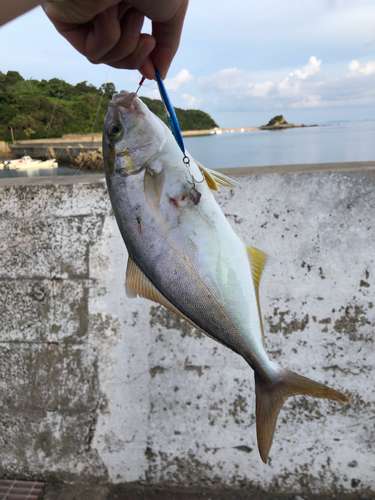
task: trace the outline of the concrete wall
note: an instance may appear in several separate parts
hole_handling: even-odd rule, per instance
[[[261,488],[270,493],[337,494],[362,493],[362,499],[375,490],[375,393],[374,308],[375,270],[374,256],[375,224],[375,163],[359,170],[299,172],[241,176],[239,190],[223,190],[218,196],[219,203],[241,239],[273,256],[262,277],[261,298],[268,351],[273,360],[290,369],[330,385],[351,395],[352,405],[343,405],[302,397],[289,399],[280,415],[268,466],[261,463],[256,446],[254,407],[254,387],[252,371],[240,357],[202,335],[164,308],[143,299],[126,299],[124,287],[127,254],[115,222],[101,176],[95,175],[70,178],[1,180],[0,193],[0,476],[98,483],[140,483],[203,488]]]

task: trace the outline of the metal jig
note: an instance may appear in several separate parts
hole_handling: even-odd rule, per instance
[[[160,75],[156,67],[155,68],[155,72],[158,86],[161,97],[163,102],[168,123],[175,139],[183,154],[183,162],[187,168],[189,172],[192,182],[187,178],[187,182],[195,187],[195,183],[200,183],[204,181],[204,175],[201,181],[197,181],[194,177],[190,167],[190,160],[185,151],[184,143],[182,137],[180,128],[175,111],[172,105],[165,87]]]

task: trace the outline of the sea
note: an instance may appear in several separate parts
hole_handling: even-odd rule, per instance
[[[204,136],[188,137],[184,138],[185,147],[193,157],[206,167],[213,169],[241,167],[319,163],[329,163],[375,161],[375,121],[360,121],[356,122],[342,122],[316,126],[302,127],[280,130],[236,131]],[[52,176],[61,175],[80,175],[94,173],[86,170],[78,172],[67,165],[61,165],[53,169],[11,170],[0,170],[0,177]]]
[[[244,132],[228,132],[218,135],[184,138],[185,147],[193,157],[197,159],[202,165],[212,169],[223,168],[320,163],[370,161],[375,161],[375,121],[334,123],[320,126],[308,127],[302,127],[280,130],[264,130]]]

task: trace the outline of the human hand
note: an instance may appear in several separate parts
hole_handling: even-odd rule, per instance
[[[87,57],[89,61],[95,64],[104,63],[115,68],[138,69],[142,75],[149,79],[155,79],[154,63],[163,79],[167,74],[169,67],[178,48],[184,20],[189,0],[63,0],[44,2],[43,7],[47,15],[61,34],[82,54]],[[149,18],[152,22],[152,35],[141,33],[144,17]]]

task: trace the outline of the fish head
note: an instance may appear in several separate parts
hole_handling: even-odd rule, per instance
[[[105,171],[108,180],[114,175],[127,176],[136,174],[143,170],[147,165],[163,147],[165,143],[165,126],[147,107],[135,94],[124,91],[113,95],[104,123],[103,140],[103,154]]]

